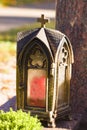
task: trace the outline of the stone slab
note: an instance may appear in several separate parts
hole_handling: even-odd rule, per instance
[[[78,130],[87,130],[87,107],[86,109],[82,115],[82,117]]]
[[[75,115],[77,114],[73,115],[72,120],[70,121],[60,120],[62,121],[57,121],[57,125],[56,128],[48,128],[46,127],[42,129],[45,130],[78,130],[80,123],[81,119],[81,115]]]

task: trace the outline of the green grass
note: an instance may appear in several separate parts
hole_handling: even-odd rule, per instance
[[[47,0],[4,0],[0,0],[0,4],[7,6],[11,5],[9,6],[14,5],[24,5],[28,4],[37,3],[47,2],[47,1]],[[50,2],[54,0],[49,0],[48,1],[48,3],[50,1]]]
[[[17,2],[17,4],[27,4],[36,3],[47,2],[47,0],[16,0]],[[52,1],[54,0],[49,0]]]
[[[36,28],[39,28],[40,26],[40,24],[38,23],[33,23],[35,24],[31,24],[24,26],[14,29],[10,30],[11,31],[4,32],[0,34],[0,41],[7,41],[16,42],[17,33],[21,31],[32,30]],[[55,28],[55,26],[54,22],[50,22],[52,23],[48,23],[47,22],[46,27],[51,28],[53,28],[51,29]]]

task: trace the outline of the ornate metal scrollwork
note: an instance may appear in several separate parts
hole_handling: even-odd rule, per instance
[[[59,66],[64,65],[62,66],[67,66],[67,62],[68,52],[65,48],[66,47],[62,47],[61,52],[61,60]]]
[[[45,55],[40,48],[36,45],[33,50],[32,50],[30,55],[29,56],[28,63],[28,67],[32,67],[41,68],[46,68],[47,64],[46,66],[46,56]]]

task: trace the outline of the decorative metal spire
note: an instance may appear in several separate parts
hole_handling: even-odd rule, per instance
[[[49,19],[47,19],[44,17],[44,13],[43,15],[42,13],[41,18],[38,18],[37,21],[41,23],[41,27],[45,27],[45,24],[49,22]]]

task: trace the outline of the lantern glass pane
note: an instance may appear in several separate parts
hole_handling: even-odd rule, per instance
[[[27,92],[27,105],[31,106],[32,107],[38,107],[45,108],[46,106],[46,78],[47,80],[46,74],[46,70],[42,69],[44,70],[40,69],[28,69],[28,78],[27,85],[28,83]]]

